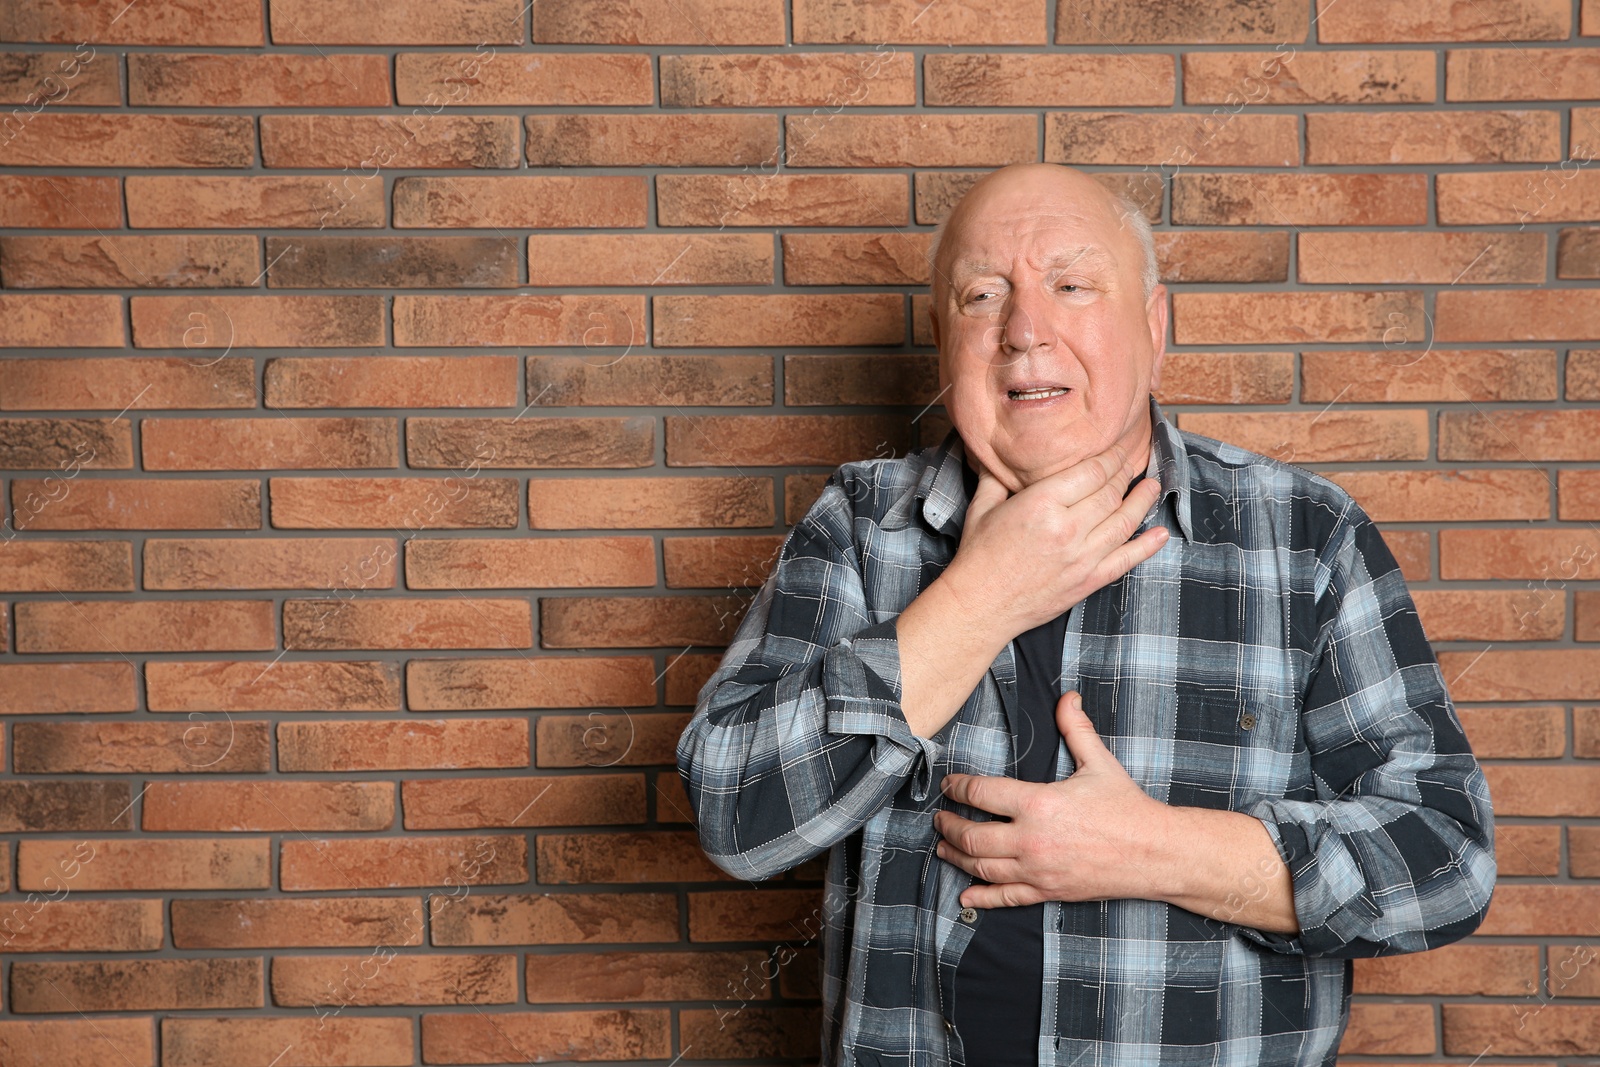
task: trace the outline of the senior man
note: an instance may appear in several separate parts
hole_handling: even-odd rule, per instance
[[[1288,464],[1175,428],[1156,404],[1168,317],[1148,225],[1139,211],[1083,173],[1051,164],[1017,164],[985,175],[949,214],[936,245],[931,315],[951,433],[934,449],[841,465],[786,541],[678,743],[677,761],[709,859],[735,877],[762,880],[828,851],[821,954],[824,1067],[1331,1064],[1348,1018],[1352,958],[1424,951],[1469,935],[1486,913],[1496,874],[1489,797],[1398,567],[1370,518],[1333,482]]]

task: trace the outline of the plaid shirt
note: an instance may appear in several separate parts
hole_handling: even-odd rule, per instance
[[[1175,428],[1151,396],[1152,463],[1163,492],[1139,528],[1164,523],[1172,537],[1157,553],[1070,610],[1059,690],[1076,689],[1110,751],[1150,796],[1173,805],[1235,810],[1260,818],[1290,870],[1300,933],[1292,937],[1204,917],[1161,901],[1123,899],[1047,904],[1039,1065],[1331,1064],[1348,1018],[1352,958],[1429,950],[1469,935],[1485,916],[1496,875],[1490,798],[1397,565],[1372,521],[1345,491],[1317,474]],[[822,935],[823,1059],[825,1067],[929,1067],[966,1061],[948,1016],[956,966],[984,912],[958,903],[972,876],[935,856],[932,811],[943,806],[975,820],[993,817],[942,797],[943,774],[1007,775],[1014,766],[1016,663],[1008,645],[954,718],[931,739],[913,735],[903,715],[896,618],[954,556],[967,503],[961,438],[952,430],[940,445],[906,457],[843,464],[789,535],[679,741],[676,756],[708,858],[733,876],[761,881],[828,850]],[[1265,873],[1240,882],[1238,902],[1265,892]],[[1064,743],[1057,739],[1056,780],[1074,769]]]

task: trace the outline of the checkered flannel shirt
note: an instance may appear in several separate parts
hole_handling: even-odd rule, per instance
[[[1151,396],[1152,462],[1163,493],[1139,527],[1164,524],[1172,536],[1156,554],[1070,609],[1059,691],[1075,689],[1109,749],[1149,796],[1173,805],[1235,810],[1260,818],[1290,871],[1300,933],[1290,936],[1207,918],[1161,901],[1121,899],[1046,904],[1040,1066],[1331,1064],[1348,1018],[1353,958],[1424,951],[1468,936],[1484,918],[1496,876],[1490,799],[1397,564],[1370,518],[1338,485],[1306,470],[1175,428]],[[734,877],[761,881],[827,851],[821,942],[823,1067],[926,1067],[965,1063],[948,1007],[958,962],[984,912],[958,903],[972,876],[935,856],[932,811],[943,806],[976,820],[993,817],[942,797],[944,773],[1012,774],[1017,687],[1013,645],[1004,650],[960,710],[932,739],[913,735],[904,716],[896,618],[953,558],[967,505],[961,438],[952,430],[940,445],[900,458],[845,463],[830,476],[817,502],[789,534],[677,745],[677,762],[708,858]],[[1265,875],[1241,881],[1239,902],[1265,891]],[[1069,776],[1074,763],[1058,737],[1055,778]]]

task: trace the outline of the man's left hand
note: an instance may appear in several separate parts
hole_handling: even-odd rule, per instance
[[[1005,777],[952,774],[943,778],[944,793],[957,802],[1007,817],[1011,820],[975,822],[943,809],[934,813],[935,826],[943,839],[936,845],[939,856],[988,883],[971,885],[961,896],[963,907],[1023,906],[1047,900],[1075,901],[1129,897],[1160,898],[1164,892],[1156,848],[1166,832],[1171,808],[1145,793],[1106,747],[1082,707],[1079,693],[1069,690],[1056,704],[1056,722],[1077,768],[1066,780],[1049,783],[1027,782]]]

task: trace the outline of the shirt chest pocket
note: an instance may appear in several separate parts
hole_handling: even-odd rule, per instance
[[[1283,704],[1235,691],[1180,687],[1174,713],[1171,782],[1168,803],[1187,806],[1237,809],[1264,795],[1281,795],[1290,770],[1297,729],[1295,713]]]

